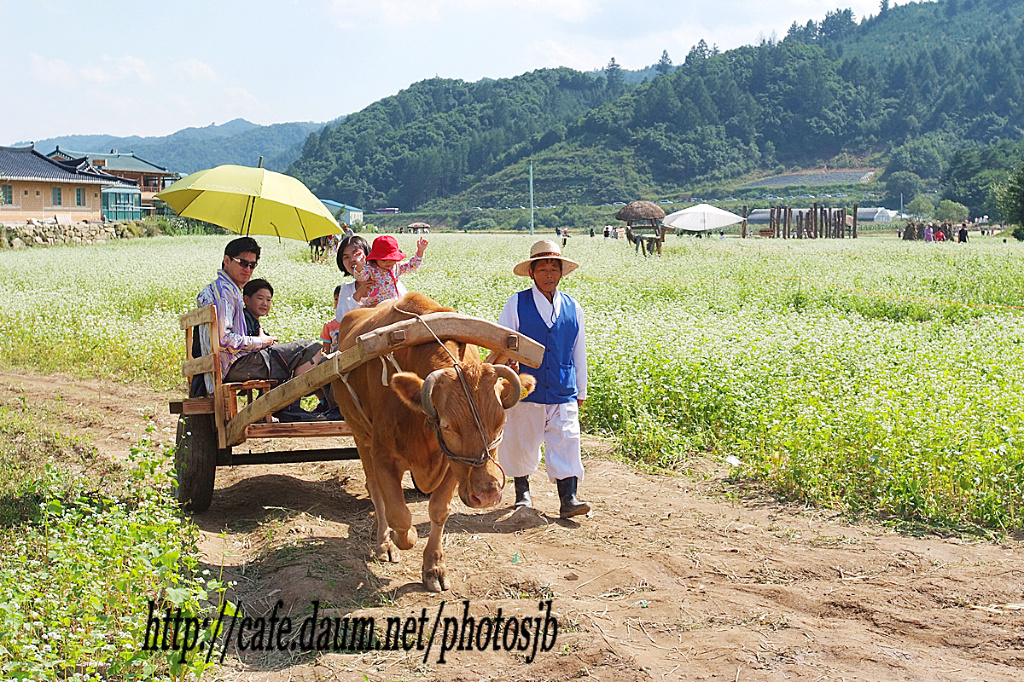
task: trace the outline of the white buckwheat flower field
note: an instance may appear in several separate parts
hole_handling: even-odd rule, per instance
[[[668,237],[662,257],[642,258],[625,240],[573,237],[564,253],[582,264],[560,287],[582,303],[587,322],[590,393],[582,412],[584,430],[615,437],[623,457],[663,468],[685,468],[693,455],[739,458],[735,476],[753,479],[785,498],[949,528],[1022,529],[1024,494],[1024,246],[989,237],[962,244],[900,242],[891,235],[874,235],[855,240],[697,239]],[[184,387],[179,371],[185,348],[177,317],[195,306],[195,294],[214,277],[227,237],[162,237],[98,245],[0,252],[0,361],[9,366],[143,382],[159,388]],[[464,313],[495,320],[508,296],[530,283],[510,271],[529,252],[530,236],[433,234],[421,270],[402,279],[408,286]],[[306,245],[263,238],[261,263],[253,276],[267,278],[275,288],[272,311],[263,326],[280,339],[315,338],[332,314],[332,289],[345,281],[333,263],[311,263]],[[399,235],[399,246],[408,253],[415,251],[415,236]]]

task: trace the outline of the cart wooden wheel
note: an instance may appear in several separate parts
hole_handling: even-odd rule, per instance
[[[201,414],[180,417],[177,428],[175,458],[177,481],[176,499],[184,510],[199,513],[208,509],[212,501],[218,450],[217,434],[213,415]]]

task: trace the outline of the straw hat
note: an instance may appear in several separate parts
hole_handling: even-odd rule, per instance
[[[537,260],[550,259],[557,259],[562,261],[562,275],[567,275],[575,270],[579,267],[578,263],[562,256],[560,247],[556,242],[549,240],[540,240],[533,244],[530,251],[530,258],[517,264],[513,269],[514,274],[525,277],[530,276],[530,263]]]

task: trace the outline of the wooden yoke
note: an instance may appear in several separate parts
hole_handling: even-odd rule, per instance
[[[475,344],[501,354],[505,359],[511,359],[536,369],[543,361],[544,347],[532,339],[500,325],[478,318],[451,312],[438,312],[424,315],[374,330],[358,337],[354,346],[341,352],[343,372],[355,367],[370,359],[386,355],[398,349],[435,341],[434,334],[441,339]]]
[[[499,352],[503,357],[512,359],[531,367],[539,367],[543,359],[544,347],[530,338],[494,323],[482,319],[449,312],[424,314],[420,319],[414,318],[383,327],[359,336],[353,347],[325,356],[325,360],[311,370],[267,392],[240,410],[226,425],[225,441],[228,448],[246,440],[246,428],[265,417],[370,360],[382,357],[400,349],[435,341],[434,333],[441,339],[475,344]]]

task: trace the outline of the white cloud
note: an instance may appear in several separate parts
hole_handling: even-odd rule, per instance
[[[547,66],[553,67],[564,66],[581,71],[588,71],[602,67],[607,63],[608,55],[599,54],[589,47],[584,47],[549,38],[549,39],[535,41],[532,45],[533,51],[540,55]]]
[[[68,63],[61,59],[47,59],[33,52],[30,56],[31,61],[30,72],[34,78],[43,84],[70,89],[78,85],[74,70]]]
[[[146,84],[153,82],[153,75],[148,65],[143,59],[128,55],[116,58],[105,56],[103,58],[104,62],[110,65],[113,69],[115,78],[119,80],[133,77]]]
[[[95,65],[87,65],[78,69],[78,74],[81,79],[89,83],[98,84],[104,84],[113,81],[113,77],[111,73]]]
[[[263,109],[261,102],[246,88],[239,86],[228,86],[224,91],[233,106],[239,108],[249,111],[258,111]]]
[[[94,85],[100,85],[128,79],[134,79],[147,84],[153,82],[153,75],[145,61],[133,56],[112,57],[105,55],[101,57],[102,64],[88,63],[72,66],[62,59],[56,58],[49,59],[34,53],[30,55],[31,63],[30,71],[37,80],[45,84],[69,89],[78,87],[83,83]]]
[[[191,80],[203,80],[213,82],[218,79],[216,71],[204,61],[196,58],[191,58],[177,64],[176,68],[188,75]]]

